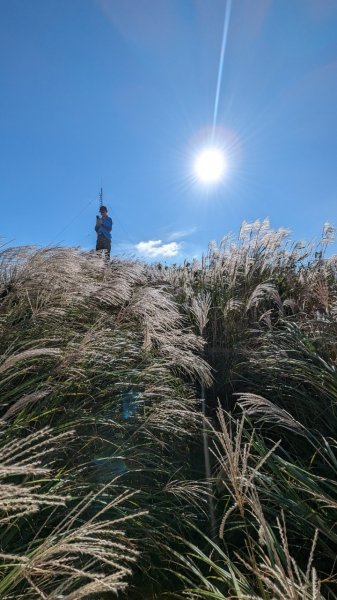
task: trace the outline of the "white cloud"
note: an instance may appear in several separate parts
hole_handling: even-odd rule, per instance
[[[190,236],[197,231],[197,227],[191,227],[191,228],[184,230],[173,231],[169,236],[169,239],[172,240],[180,239],[186,237]]]
[[[142,241],[135,245],[137,252],[143,256],[154,257],[160,257],[158,256],[167,257],[171,257],[176,256],[179,252],[181,248],[181,244],[175,242],[165,243],[163,244],[161,240],[150,240],[146,242]]]

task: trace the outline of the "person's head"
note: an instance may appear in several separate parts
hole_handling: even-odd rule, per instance
[[[99,208],[99,212],[100,212],[102,218],[105,218],[107,215],[108,211],[106,206],[102,206]]]

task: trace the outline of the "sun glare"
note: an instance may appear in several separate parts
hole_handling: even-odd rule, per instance
[[[209,147],[201,151],[196,157],[194,165],[194,171],[197,178],[204,183],[218,183],[223,177],[226,170],[226,162],[225,157],[221,149]]]

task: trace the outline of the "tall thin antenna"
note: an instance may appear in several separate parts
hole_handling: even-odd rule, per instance
[[[99,196],[99,207],[101,208],[103,205],[103,189],[101,185]]]

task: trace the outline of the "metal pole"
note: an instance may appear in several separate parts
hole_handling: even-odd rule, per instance
[[[216,536],[216,526],[214,506],[212,493],[211,472],[210,456],[209,447],[207,428],[206,417],[206,411],[205,388],[204,383],[201,383],[201,399],[203,422],[203,447],[204,455],[205,475],[208,482],[209,493],[208,498],[209,513],[211,529],[211,537],[213,540]]]

